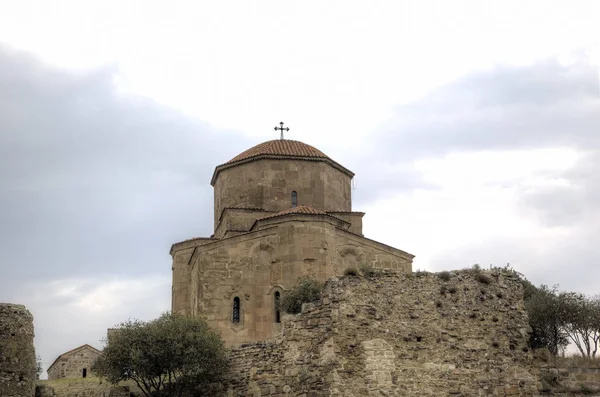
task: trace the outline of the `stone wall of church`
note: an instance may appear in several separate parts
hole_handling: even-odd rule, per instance
[[[33,316],[23,305],[0,303],[0,397],[33,397],[35,392],[36,370],[36,359],[33,341],[34,337]]]
[[[272,225],[251,233],[211,242],[200,240],[196,249],[185,244],[174,255],[174,274],[173,309],[179,313],[205,314],[213,327],[218,328],[227,344],[234,344],[265,340],[272,337],[279,329],[280,325],[275,322],[275,292],[279,292],[281,296],[301,278],[307,276],[323,281],[343,273],[346,268],[366,265],[378,269],[387,269],[407,273],[411,271],[412,255],[407,254],[340,229],[331,222],[310,220],[300,216],[274,219]],[[233,308],[237,297],[240,301],[240,323],[233,323]]]
[[[488,280],[466,272],[454,272],[448,282],[431,273],[420,276],[385,273],[371,279],[359,277],[344,277],[328,281],[321,303],[305,305],[302,313],[295,316],[284,316],[281,335],[267,343],[246,345],[233,349],[234,368],[222,391],[223,396],[287,397],[304,395],[316,397],[325,396],[470,396],[537,396],[540,382],[532,373],[532,358],[527,349],[528,322],[522,298],[522,290],[519,281],[500,273],[487,273]]]
[[[348,232],[337,228],[336,235],[335,255],[332,256],[331,260],[334,267],[334,274],[340,275],[348,268],[354,268],[358,270],[364,266],[379,270],[383,269],[397,271],[403,273],[410,273],[412,270],[412,261],[414,256],[386,245]]]
[[[360,236],[363,236],[363,231],[362,219],[365,213],[361,212],[333,212],[329,214],[350,223],[349,231]]]
[[[219,224],[214,234],[214,238],[218,239],[228,237],[227,232],[230,231],[238,232],[243,231],[248,231],[252,227],[256,220],[269,215],[270,213],[261,210],[239,209],[226,209],[221,216]]]
[[[190,313],[206,315],[211,325],[219,329],[225,341],[229,344],[234,344],[269,339],[280,325],[275,322],[275,292],[282,294],[296,283],[299,278],[309,275],[323,281],[331,276],[331,267],[327,266],[328,251],[327,246],[334,235],[330,224],[318,222],[289,222],[278,227],[274,227],[212,243],[200,248],[192,259],[190,302]],[[237,324],[233,322],[233,308],[236,297],[240,300],[240,320]]]
[[[262,159],[221,170],[214,186],[214,217],[216,230],[222,210],[229,207],[253,207],[275,212],[282,211],[291,207],[291,196],[293,191],[297,191],[298,205],[305,205],[324,211],[351,211],[351,178],[340,171],[321,161],[295,160]]]
[[[184,247],[172,253],[173,257],[172,264],[172,311],[183,314],[189,313],[191,294],[190,296],[192,279],[191,278],[191,267],[188,263],[194,251],[194,246],[190,243],[186,243]]]

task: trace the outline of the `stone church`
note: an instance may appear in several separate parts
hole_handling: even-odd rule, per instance
[[[171,248],[173,280],[172,289],[172,311],[180,313],[205,316],[213,327],[219,330],[226,343],[230,345],[270,339],[281,327],[277,302],[299,279],[307,276],[322,281],[343,274],[345,269],[367,266],[407,273],[411,271],[414,256],[403,251],[364,237],[362,232],[363,212],[352,211],[351,184],[354,173],[319,150],[300,141],[288,140],[281,138],[256,145],[215,168],[211,182],[214,189],[214,234],[209,237],[197,237],[173,244]]]

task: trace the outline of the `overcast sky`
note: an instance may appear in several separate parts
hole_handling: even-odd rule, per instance
[[[59,354],[86,342],[98,347],[108,328],[130,317],[149,320],[170,308],[171,269],[169,249],[172,242],[212,233],[212,189],[209,183],[214,167],[253,145],[279,136],[272,129],[281,120],[291,128],[287,137],[314,145],[356,173],[353,208],[365,212],[365,235],[416,255],[414,269],[438,270],[509,263],[532,281],[588,293],[600,293],[600,3],[595,1],[325,1],[66,1],[0,1],[0,300],[25,304],[35,316],[36,348],[47,367]]]

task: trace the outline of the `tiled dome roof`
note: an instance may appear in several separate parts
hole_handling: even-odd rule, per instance
[[[314,161],[323,161],[353,178],[354,173],[333,160],[319,150],[314,147],[299,141],[291,140],[270,140],[257,145],[239,154],[227,162],[216,167],[211,182],[213,186],[218,175],[221,170],[246,163],[255,160],[267,158],[274,159],[296,159]]]
[[[329,158],[324,153],[314,147],[299,141],[291,140],[271,140],[257,145],[241,153],[226,163],[229,164],[239,161],[244,160],[258,156],[266,155],[279,156],[325,158]]]

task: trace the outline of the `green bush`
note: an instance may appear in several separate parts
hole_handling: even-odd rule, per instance
[[[317,301],[321,299],[322,287],[322,283],[310,278],[304,278],[299,281],[297,285],[292,288],[284,294],[281,300],[281,310],[287,313],[296,314],[301,312],[303,304]]]
[[[451,277],[451,273],[447,271],[443,271],[438,273],[437,272],[437,276],[442,280],[445,281],[449,281]]]

